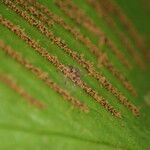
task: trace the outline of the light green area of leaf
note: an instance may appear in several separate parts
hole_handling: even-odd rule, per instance
[[[86,0],[80,1],[79,0],[74,2],[88,14],[94,21],[121,49],[131,63],[133,63],[134,68],[130,71],[121,65],[119,61],[109,48],[102,49],[108,54],[110,59],[117,68],[129,79],[136,89],[138,93],[138,98],[133,96],[122,86],[118,80],[114,77],[104,68],[97,68],[95,69],[105,75],[110,82],[116,87],[132,102],[140,107],[141,114],[139,118],[134,117],[125,107],[118,103],[117,99],[111,94],[99,85],[96,80],[88,75],[86,70],[82,68],[79,64],[70,57],[64,53],[64,51],[53,44],[35,28],[31,26],[23,19],[4,5],[0,3],[0,13],[6,18],[10,20],[15,24],[23,28],[27,34],[37,41],[52,54],[58,57],[61,62],[67,65],[72,65],[80,69],[81,74],[81,78],[101,95],[105,97],[112,105],[122,113],[123,117],[122,119],[115,119],[110,113],[105,110],[83,91],[68,79],[51,64],[39,55],[23,41],[5,27],[0,24],[0,38],[17,51],[18,51],[32,63],[48,73],[51,79],[57,83],[61,87],[69,91],[72,95],[88,105],[90,111],[88,114],[84,113],[79,110],[74,108],[59,95],[56,92],[49,88],[41,81],[30,72],[0,50],[0,72],[9,73],[16,81],[21,86],[33,96],[46,104],[46,108],[40,110],[28,104],[22,97],[17,94],[6,85],[0,81],[0,149],[5,150],[33,150],[31,149],[40,150],[75,150],[77,149],[86,150],[148,150],[149,148],[150,140],[149,142],[150,130],[149,107],[148,102],[150,90],[150,83],[149,79],[150,73],[148,68],[141,70],[134,64],[132,58],[128,53],[120,41],[109,28],[104,21],[100,19],[96,13],[85,1]],[[91,54],[87,48],[78,41],[75,40],[71,34],[58,25],[57,25],[50,29],[58,36],[65,40],[69,47],[81,54],[84,54],[85,58],[93,62],[96,67],[97,61],[93,54]],[[76,23],[71,20],[56,6],[52,0],[40,0],[38,1],[47,6],[51,10],[60,16],[63,17],[66,22],[76,27]],[[139,25],[138,18],[140,16],[135,13],[140,9],[135,4],[133,14],[131,7],[125,10],[129,16],[131,15],[136,26],[141,26],[144,36],[146,31],[149,33],[146,22],[146,17],[142,24]],[[80,31],[91,39],[95,43],[97,43],[97,39],[85,29],[83,27],[79,26]],[[123,0],[120,3],[121,7],[124,2]],[[126,2],[127,6],[130,5],[130,2]]]

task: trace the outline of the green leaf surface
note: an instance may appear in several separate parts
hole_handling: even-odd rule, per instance
[[[0,73],[4,73],[10,76],[30,94],[46,105],[44,109],[39,109],[27,103],[24,98],[11,89],[11,88],[4,83],[0,81],[0,149],[5,150],[78,150],[148,150],[150,143],[149,136],[150,138],[150,71],[147,63],[145,70],[141,70],[133,61],[132,56],[125,50],[124,45],[121,44],[119,39],[114,33],[106,24],[104,20],[100,19],[95,10],[84,0],[74,0],[74,3],[80,8],[100,27],[101,27],[108,37],[110,37],[125,55],[129,61],[133,64],[132,70],[129,70],[123,66],[109,48],[103,49],[108,55],[110,60],[129,80],[133,85],[137,91],[138,95],[137,97],[131,95],[113,75],[104,67],[97,68],[98,71],[105,75],[108,80],[117,88],[132,102],[140,108],[140,116],[138,117],[133,116],[131,112],[118,102],[115,96],[99,85],[97,81],[92,77],[88,75],[87,71],[61,49],[54,44],[52,44],[48,38],[28,23],[22,18],[2,3],[0,3],[0,14],[15,24],[23,28],[28,35],[39,42],[47,51],[57,57],[64,65],[71,65],[79,69],[83,81],[84,81],[94,89],[116,108],[118,110],[123,114],[121,120],[113,116],[100,105],[95,102],[93,98],[88,95],[79,87],[72,82],[59,71],[50,63],[39,55],[21,39],[5,27],[0,24],[0,39],[20,53],[33,64],[48,73],[52,80],[62,88],[68,91],[73,96],[86,104],[89,108],[89,113],[85,113],[75,108],[69,103],[65,101],[63,97],[47,86],[44,82],[40,80],[16,61],[7,55],[0,49]],[[149,29],[150,23],[147,21],[149,16],[144,16],[146,10],[140,5],[142,0],[120,0],[118,3],[124,11],[127,16],[132,19],[134,24],[137,28],[142,36],[147,37],[146,33],[150,33]],[[82,44],[72,36],[72,34],[68,32],[59,25],[55,25],[51,29],[55,34],[65,40],[69,47],[81,54],[84,54],[85,58],[93,63],[96,68],[97,62],[95,56],[89,52],[85,45]],[[62,17],[68,24],[76,26],[75,22],[65,15],[55,4],[53,0],[39,0],[37,1],[46,6],[57,15]],[[79,26],[80,32],[90,38],[95,44],[97,39],[82,27]],[[139,21],[143,15],[142,23]]]

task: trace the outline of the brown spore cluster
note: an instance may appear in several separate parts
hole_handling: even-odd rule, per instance
[[[132,45],[133,45],[129,39],[128,39],[124,33],[116,29],[118,29],[118,28],[115,22],[112,18],[112,16],[114,16],[118,17],[118,18],[127,31],[128,31],[135,43],[138,47],[138,48],[142,50],[144,55],[146,56],[145,58],[147,59],[148,53],[143,46],[144,41],[137,31],[136,29],[128,17],[126,16],[118,5],[109,0],[105,0],[97,1],[88,0],[92,7],[93,6],[95,10],[96,8],[97,13],[104,19],[113,30],[114,31],[115,29],[115,31],[120,38],[122,42],[128,51],[133,57],[138,66],[139,65],[142,69],[146,66],[145,65],[140,55],[139,54]],[[145,55],[147,54],[147,56]]]
[[[104,32],[100,30],[100,28],[96,26],[92,20],[80,9],[71,1],[69,0],[63,0],[65,1],[60,0],[56,0],[56,3],[59,8],[63,11],[64,11],[67,16],[68,16],[78,24],[84,27],[99,38],[100,39],[100,43],[107,45],[117,57],[121,63],[129,69],[131,68],[131,64],[130,63],[126,58],[123,53],[119,50],[111,40],[107,37],[106,36]]]
[[[22,10],[18,7],[12,2],[8,0],[3,0],[3,3],[25,19],[26,21],[35,27],[51,40],[52,42],[62,49],[81,65],[82,67],[86,69],[89,74],[90,75],[99,81],[99,83],[116,97],[120,103],[127,107],[130,111],[131,110],[134,115],[139,115],[139,111],[137,107],[127,100],[127,98],[120,92],[114,87],[109,82],[104,76],[96,71],[93,66],[91,62],[85,60],[83,56],[74,51],[67,46],[67,45],[61,38],[57,37],[50,31],[40,22],[36,20],[36,19],[29,15],[27,11]],[[13,23],[1,16],[0,17],[0,23],[6,27],[17,35],[23,40],[31,47],[43,57],[49,61],[60,71],[67,77],[86,92],[86,93],[92,97],[99,103],[108,111],[112,113],[114,116],[119,117],[121,116],[120,112],[116,111],[107,101],[88,85],[83,81],[82,80],[76,70],[75,70],[69,66],[66,66],[59,61],[57,57],[52,55],[47,52],[47,50],[40,46],[36,41],[32,39],[19,27],[13,24]],[[32,7],[32,10],[28,9],[29,13],[34,13],[38,18],[38,14],[36,9]],[[107,64],[109,69],[110,67],[113,72],[117,72],[114,70],[112,66]],[[118,75],[118,78],[124,79],[123,77]],[[43,20],[41,19],[43,22],[47,20],[46,16],[45,19]],[[24,7],[28,7],[25,4]],[[54,24],[50,23],[50,26]],[[127,84],[129,83],[125,80]],[[40,16],[41,16],[42,19],[42,13]],[[18,2],[21,0],[17,0]],[[44,78],[42,76],[42,75],[40,77]],[[37,70],[36,71],[39,73]]]
[[[5,26],[12,31],[22,39],[31,47],[43,57],[49,61],[60,71],[67,77],[71,80],[77,85],[84,90],[87,94],[91,96],[105,108],[115,116],[118,117],[120,113],[115,110],[105,99],[100,96],[98,96],[97,92],[89,87],[88,86],[88,85],[81,80],[78,80],[72,76],[72,71],[71,73],[69,68],[68,70],[68,67],[60,63],[57,57],[51,55],[35,41],[30,38],[30,37],[25,34],[23,30],[18,27],[17,31],[16,28],[16,26],[6,19],[4,19],[1,15],[0,17],[0,23]],[[95,92],[96,94],[96,95],[94,94]],[[110,109],[111,107],[111,111]]]
[[[7,74],[1,73],[0,74],[0,81],[7,85],[9,87],[14,91],[24,98],[24,100],[25,100],[30,104],[40,109],[41,109],[45,108],[45,104],[42,102],[38,100],[29,94],[22,86],[17,84],[15,80]],[[2,43],[0,40],[0,46],[2,49],[1,45],[2,47]]]
[[[70,95],[67,91],[61,88],[61,87],[51,80],[47,72],[42,71],[41,69],[37,67],[32,64],[26,59],[20,54],[22,53],[17,52],[10,47],[6,45],[3,41],[0,41],[0,48],[8,55],[14,59],[28,70],[32,72],[36,77],[43,81],[47,85],[63,97],[66,101],[70,102],[73,106],[80,109],[81,110],[85,112],[89,112],[89,108],[83,103],[78,100]],[[35,100],[20,88],[17,88],[13,82],[9,82],[9,79],[8,82],[11,87],[14,87],[15,90],[23,96],[25,97],[33,103],[40,106]],[[6,80],[4,77],[4,81],[7,81],[7,77]],[[22,94],[21,92],[22,90]]]

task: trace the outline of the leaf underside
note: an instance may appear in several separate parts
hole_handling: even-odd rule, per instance
[[[11,31],[4,25],[0,24],[0,40],[17,52],[35,66],[47,72],[52,81],[89,108],[88,114],[78,109],[78,105],[74,106],[52,88],[48,86],[34,74],[10,56],[8,56],[0,47],[0,75],[5,74],[34,98],[44,105],[44,108],[39,108],[27,100],[28,98],[20,94],[11,88],[10,85],[0,78],[0,150],[27,150],[25,149],[47,150],[51,149],[56,150],[74,150],[79,149],[94,150],[117,150],[148,150],[150,142],[149,138],[150,134],[150,121],[149,117],[150,97],[150,73],[148,63],[144,57],[141,49],[136,48],[136,44],[132,42],[135,48],[145,65],[144,69],[140,68],[131,55],[127,50],[114,30],[110,28],[105,19],[101,18],[96,10],[85,0],[82,1],[78,0],[72,2],[77,6],[104,32],[107,37],[112,40],[133,67],[130,69],[124,66],[110,48],[104,45],[99,47],[98,42],[99,39],[84,27],[76,22],[67,15],[56,5],[55,0],[38,0],[39,3],[45,6],[55,14],[64,19],[67,24],[76,28],[82,34],[90,39],[96,46],[108,55],[109,60],[131,83],[137,92],[137,96],[132,95],[112,73],[104,66],[97,67],[97,59],[94,54],[90,52],[86,45],[82,43],[60,25],[55,23],[49,30],[53,32],[58,37],[64,40],[71,49],[84,56],[84,58],[95,65],[99,73],[103,74],[110,83],[116,88],[132,103],[139,108],[140,112],[139,117],[133,115],[130,110],[118,102],[117,98],[106,89],[100,85],[96,79],[89,75],[87,71],[74,59],[66,53],[54,43],[53,43],[35,27],[29,24],[26,20],[16,13],[2,2],[0,4],[0,14],[5,18],[21,28],[33,39],[35,40],[52,55],[57,57],[61,63],[67,66],[72,66],[80,75],[83,81],[107,100],[115,109],[121,113],[122,117],[118,118],[114,116],[98,103],[82,89],[74,83],[61,72],[55,66],[33,50],[28,44]],[[149,10],[142,0],[135,0],[129,1],[121,0],[117,2],[123,12],[131,19],[133,24],[138,30],[141,37],[148,39],[150,31],[149,30],[150,22],[147,21],[149,16],[145,16]],[[121,25],[120,21],[116,19],[118,27],[121,32],[125,33],[127,38],[131,39],[130,35],[125,28]]]

